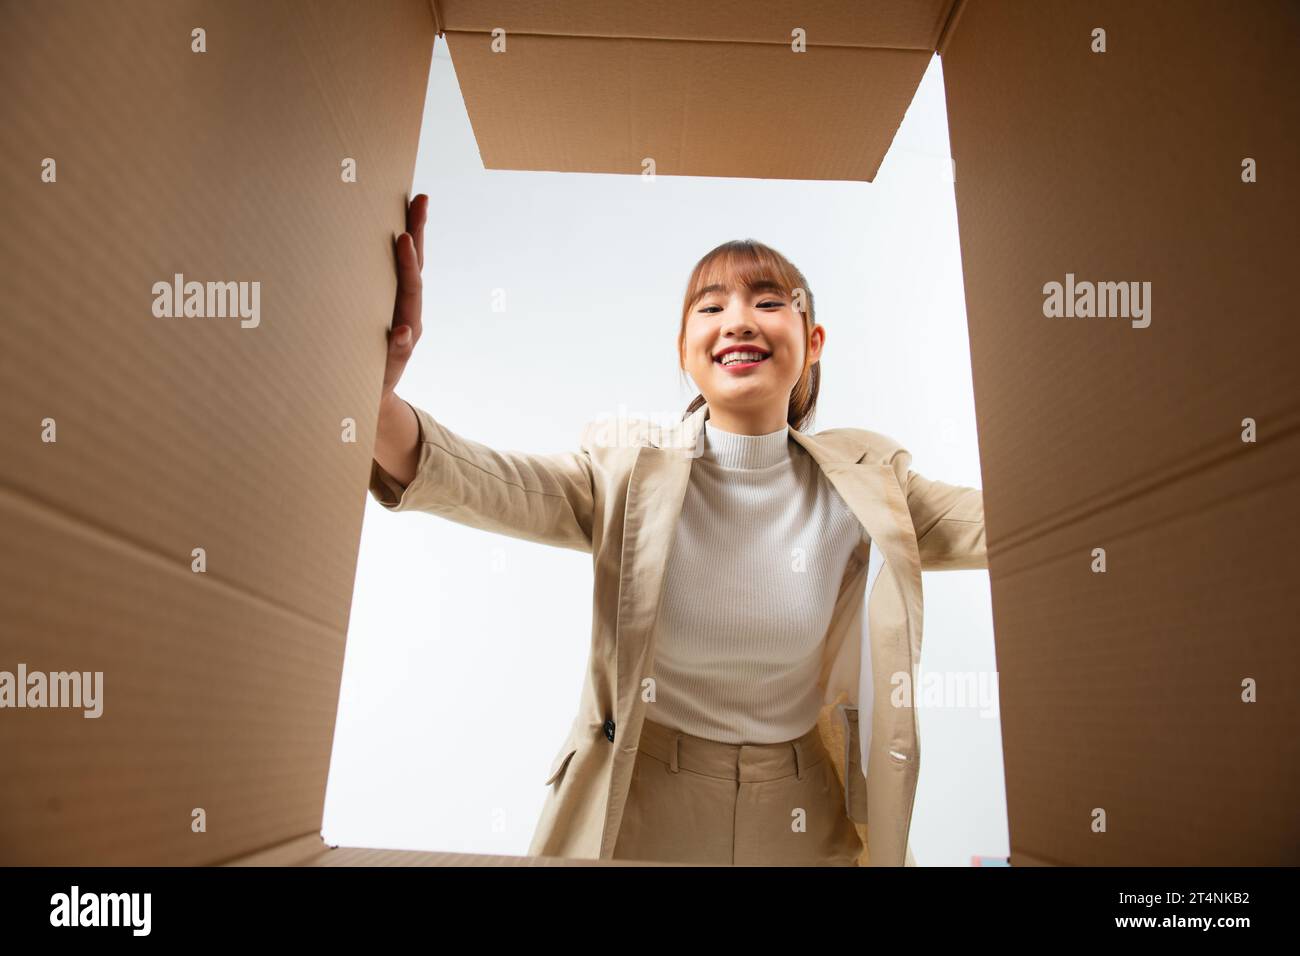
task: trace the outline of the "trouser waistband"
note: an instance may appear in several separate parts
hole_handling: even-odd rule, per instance
[[[828,756],[818,728],[814,727],[798,738],[785,742],[761,744],[728,744],[685,733],[646,718],[643,723],[638,750],[666,764],[671,772],[688,771],[704,775],[742,782],[768,780],[794,775],[801,779]]]

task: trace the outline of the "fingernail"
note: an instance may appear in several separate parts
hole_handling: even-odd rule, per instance
[[[411,329],[407,326],[403,326],[395,333],[394,338],[395,343],[404,348],[408,343],[411,337]]]

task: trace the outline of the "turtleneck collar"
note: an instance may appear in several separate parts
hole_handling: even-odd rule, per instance
[[[704,424],[704,449],[701,457],[725,468],[750,470],[771,467],[791,457],[789,446],[789,424],[785,425],[778,431],[756,436],[737,434],[721,430],[706,417]]]

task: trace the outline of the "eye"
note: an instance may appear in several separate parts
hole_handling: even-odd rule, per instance
[[[762,302],[758,303],[757,307],[762,308],[781,308],[786,304],[781,300],[765,300]],[[722,307],[715,305],[702,306],[697,312],[707,314],[718,311],[721,311]]]

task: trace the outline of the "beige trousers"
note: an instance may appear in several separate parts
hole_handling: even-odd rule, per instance
[[[785,743],[732,745],[687,734],[645,719],[614,858],[645,861],[770,866],[855,866],[864,847],[843,806],[843,791],[816,726],[800,738]]]

